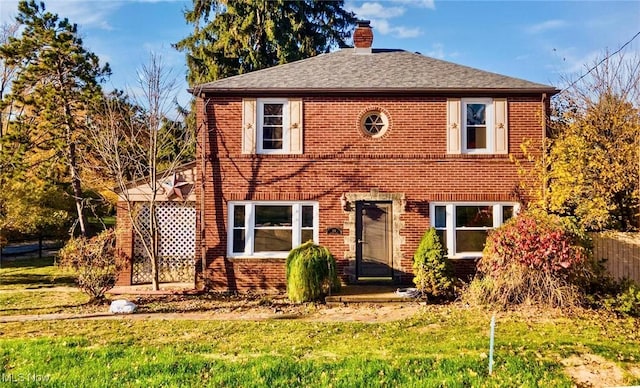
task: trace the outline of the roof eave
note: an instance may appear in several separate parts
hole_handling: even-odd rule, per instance
[[[281,88],[277,89],[271,88],[202,88],[197,91],[192,88],[187,90],[192,94],[199,97],[203,97],[207,95],[250,96],[293,95],[358,95],[369,94],[402,95],[503,95],[543,94],[554,95],[560,92],[560,90],[552,87],[547,88],[542,87],[538,88]]]

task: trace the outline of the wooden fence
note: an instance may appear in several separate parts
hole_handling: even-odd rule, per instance
[[[629,278],[640,285],[640,233],[605,232],[607,233],[596,233],[592,234],[594,246],[594,257],[597,259],[605,259],[605,265],[610,274],[617,279]]]

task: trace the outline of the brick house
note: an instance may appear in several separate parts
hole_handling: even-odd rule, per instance
[[[523,199],[516,189],[521,179],[509,156],[521,159],[521,166],[529,166],[519,146],[530,141],[529,149],[541,151],[550,97],[558,91],[553,87],[483,71],[401,50],[372,49],[373,33],[367,22],[359,24],[354,34],[355,47],[200,85],[190,91],[197,97],[198,145],[196,188],[196,286],[220,290],[277,289],[285,288],[285,259],[290,249],[310,239],[329,248],[337,261],[340,276],[345,283],[381,282],[410,283],[413,255],[426,228],[435,227],[445,243],[456,272],[461,276],[473,273],[488,232],[518,212]]]

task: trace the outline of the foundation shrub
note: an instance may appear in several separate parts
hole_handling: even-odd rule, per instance
[[[602,302],[605,308],[624,316],[640,317],[640,286],[630,282],[623,282],[620,287],[619,292],[616,293],[607,298],[604,298]]]
[[[605,274],[596,279],[599,281],[591,283],[590,291],[587,297],[589,303],[592,308],[603,309],[622,316],[640,317],[640,285],[628,279],[616,280]]]
[[[495,304],[505,306],[528,303],[554,307],[571,307],[582,304],[585,290],[593,275],[593,265],[591,261],[590,238],[572,220],[538,211],[530,211],[520,214],[489,234],[478,268],[478,274],[468,287],[465,297],[470,302],[478,304]]]
[[[429,228],[423,236],[414,256],[413,269],[414,277],[413,281],[420,292],[428,298],[444,299],[451,296],[453,288],[452,270],[449,262],[446,257],[446,253],[434,228]]]
[[[116,232],[112,229],[108,229],[91,238],[79,237],[73,238],[58,252],[58,265],[70,271],[76,277],[76,282],[81,290],[91,297],[91,302],[98,303],[103,301],[105,293],[116,285],[119,260],[117,259],[116,240]]]
[[[330,292],[335,292],[339,290],[340,286],[340,282],[337,276],[335,259],[327,248],[322,246],[316,245],[310,241],[292,249],[287,258],[286,266],[287,293],[290,300],[296,302],[318,301]]]

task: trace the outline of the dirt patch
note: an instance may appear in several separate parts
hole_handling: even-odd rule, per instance
[[[624,385],[624,377],[622,369],[614,363],[605,359],[600,356],[591,354],[573,355],[560,361],[565,368],[565,372],[571,377],[578,387],[598,387],[619,386]]]
[[[307,320],[331,322],[367,322],[372,323],[389,322],[401,320],[412,317],[421,309],[419,303],[411,303],[393,304],[391,303],[382,305],[368,304],[359,305],[355,304],[342,307],[323,307],[303,318]]]
[[[374,322],[387,322],[405,319],[412,316],[420,310],[420,306],[418,302],[377,304],[367,303],[357,303],[341,306],[313,303],[298,304],[289,302],[283,295],[237,294],[230,295],[210,293],[197,296],[182,295],[162,296],[144,296],[130,299],[139,306],[138,313],[154,313],[175,314],[183,319],[229,319],[252,320],[277,319],[292,319],[329,322],[333,321]]]
[[[129,315],[109,314],[109,304],[101,306],[86,306],[80,309],[67,309],[51,314],[1,316],[0,322],[72,319],[122,319],[143,320],[152,319],[171,320],[175,319],[192,320],[239,320],[258,321],[274,319],[281,320],[297,320],[327,322],[348,322],[379,323],[396,321],[410,318],[420,311],[422,306],[417,302],[376,304],[370,303],[357,303],[341,306],[330,306],[325,304],[309,303],[297,304],[289,302],[283,295],[219,294],[211,293],[202,295],[169,295],[117,296],[131,301],[138,306],[137,313]]]

